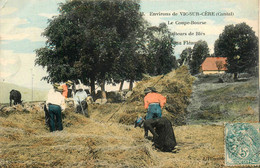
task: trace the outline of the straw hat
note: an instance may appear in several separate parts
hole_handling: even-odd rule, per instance
[[[53,86],[55,88],[59,87],[61,85],[58,83],[54,83]]]
[[[59,92],[63,92],[63,90],[62,86],[58,86],[58,87],[54,89]]]
[[[66,82],[65,81],[66,84],[71,85],[73,84],[73,82],[69,80]]]
[[[147,94],[151,92],[152,91],[148,88],[145,88],[144,93]]]

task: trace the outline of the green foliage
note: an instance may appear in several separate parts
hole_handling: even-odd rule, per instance
[[[68,79],[80,79],[83,83],[87,84],[91,83],[93,86],[96,82],[101,83],[105,80],[110,81],[117,76],[120,71],[120,57],[124,55],[129,56],[130,50],[135,52],[136,48],[132,47],[128,50],[126,50],[128,45],[134,45],[136,42],[135,33],[142,24],[141,19],[141,15],[139,12],[140,5],[135,0],[129,1],[109,1],[103,0],[97,1],[85,0],[83,1],[75,0],[60,5],[60,15],[50,20],[48,25],[43,34],[48,40],[46,42],[46,47],[41,48],[36,50],[37,59],[35,63],[44,67],[47,67],[48,76],[44,78],[50,82],[56,82],[65,81]],[[130,39],[134,39],[129,42],[126,41]]]
[[[192,59],[190,63],[191,73],[191,74],[195,74],[199,73],[199,70],[201,65],[206,58],[207,57],[209,57],[209,50],[207,42],[205,41],[199,40],[201,41],[196,42],[192,50]]]
[[[215,55],[221,57],[227,57],[227,66],[228,72],[235,73],[235,74],[243,72],[252,72],[252,68],[254,70],[257,65],[258,59],[258,39],[255,34],[251,27],[250,27],[245,23],[239,23],[241,24],[231,25],[226,25],[224,31],[219,35],[219,39],[215,42]]]
[[[147,51],[148,55],[146,59],[146,69],[148,74],[153,75],[159,75],[169,73],[173,68],[177,68],[177,61],[175,57],[174,55],[173,57],[174,51],[174,46],[175,48],[173,35],[170,31],[165,23],[161,23],[158,27],[154,26],[147,29]]]

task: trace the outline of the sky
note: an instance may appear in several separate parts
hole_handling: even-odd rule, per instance
[[[52,86],[45,81],[41,80],[43,76],[47,75],[46,70],[39,66],[35,66],[34,61],[36,57],[35,50],[45,46],[46,39],[41,34],[48,25],[48,20],[58,14],[58,4],[66,2],[66,0],[0,0],[0,81],[11,83],[30,88],[49,88]],[[167,24],[169,28],[175,34],[175,41],[179,42],[175,49],[175,55],[178,57],[184,48],[191,47],[192,49],[194,42],[199,40],[203,40],[207,42],[211,53],[214,53],[214,43],[226,25],[235,24],[244,22],[250,26],[256,33],[258,37],[258,22],[259,18],[258,9],[259,4],[258,0],[140,0],[141,10],[145,18],[151,25],[156,26],[163,22]]]

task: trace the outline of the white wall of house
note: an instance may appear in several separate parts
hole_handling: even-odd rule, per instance
[[[224,71],[217,71],[211,70],[213,71],[202,71],[203,74],[221,74],[226,72]]]

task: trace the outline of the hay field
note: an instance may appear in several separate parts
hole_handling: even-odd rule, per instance
[[[0,147],[1,151],[0,156],[0,167],[223,167],[224,152],[223,145],[223,126],[211,125],[198,125],[174,126],[174,129],[178,145],[176,153],[165,153],[158,151],[152,146],[152,142],[143,138],[144,132],[142,128],[134,128],[133,125],[127,125],[119,123],[99,120],[101,118],[94,118],[99,114],[89,113],[92,117],[86,118],[79,114],[75,114],[72,109],[67,109],[64,113],[63,123],[64,127],[64,131],[50,133],[44,125],[44,114],[43,109],[38,109],[43,104],[35,104],[29,113],[22,110],[21,111],[4,117],[0,117]],[[112,115],[112,112],[105,117]],[[28,105],[27,109],[32,105]],[[108,108],[106,104],[104,108]]]
[[[96,167],[122,168],[124,167],[137,168],[141,167],[148,168],[184,168],[189,167],[196,168],[205,167],[212,168],[225,167],[224,162],[224,127],[222,123],[216,122],[215,124],[205,125],[201,123],[190,125],[187,122],[189,99],[192,93],[192,89],[193,77],[189,75],[187,68],[183,67],[164,76],[150,77],[138,83],[135,87],[132,94],[127,101],[120,103],[110,103],[101,105],[95,104],[89,105],[89,109],[90,119],[75,113],[73,107],[68,107],[63,113],[63,122],[64,130],[50,133],[45,125],[45,121],[43,107],[43,102],[26,103],[12,107],[0,106],[0,167],[85,167],[89,168]],[[134,120],[139,116],[144,116],[146,112],[143,106],[144,88],[149,86],[153,86],[161,93],[167,97],[167,103],[162,113],[172,122],[177,142],[177,148],[172,152],[160,152],[153,147],[151,141],[144,138],[144,130],[140,128],[134,128]]]

